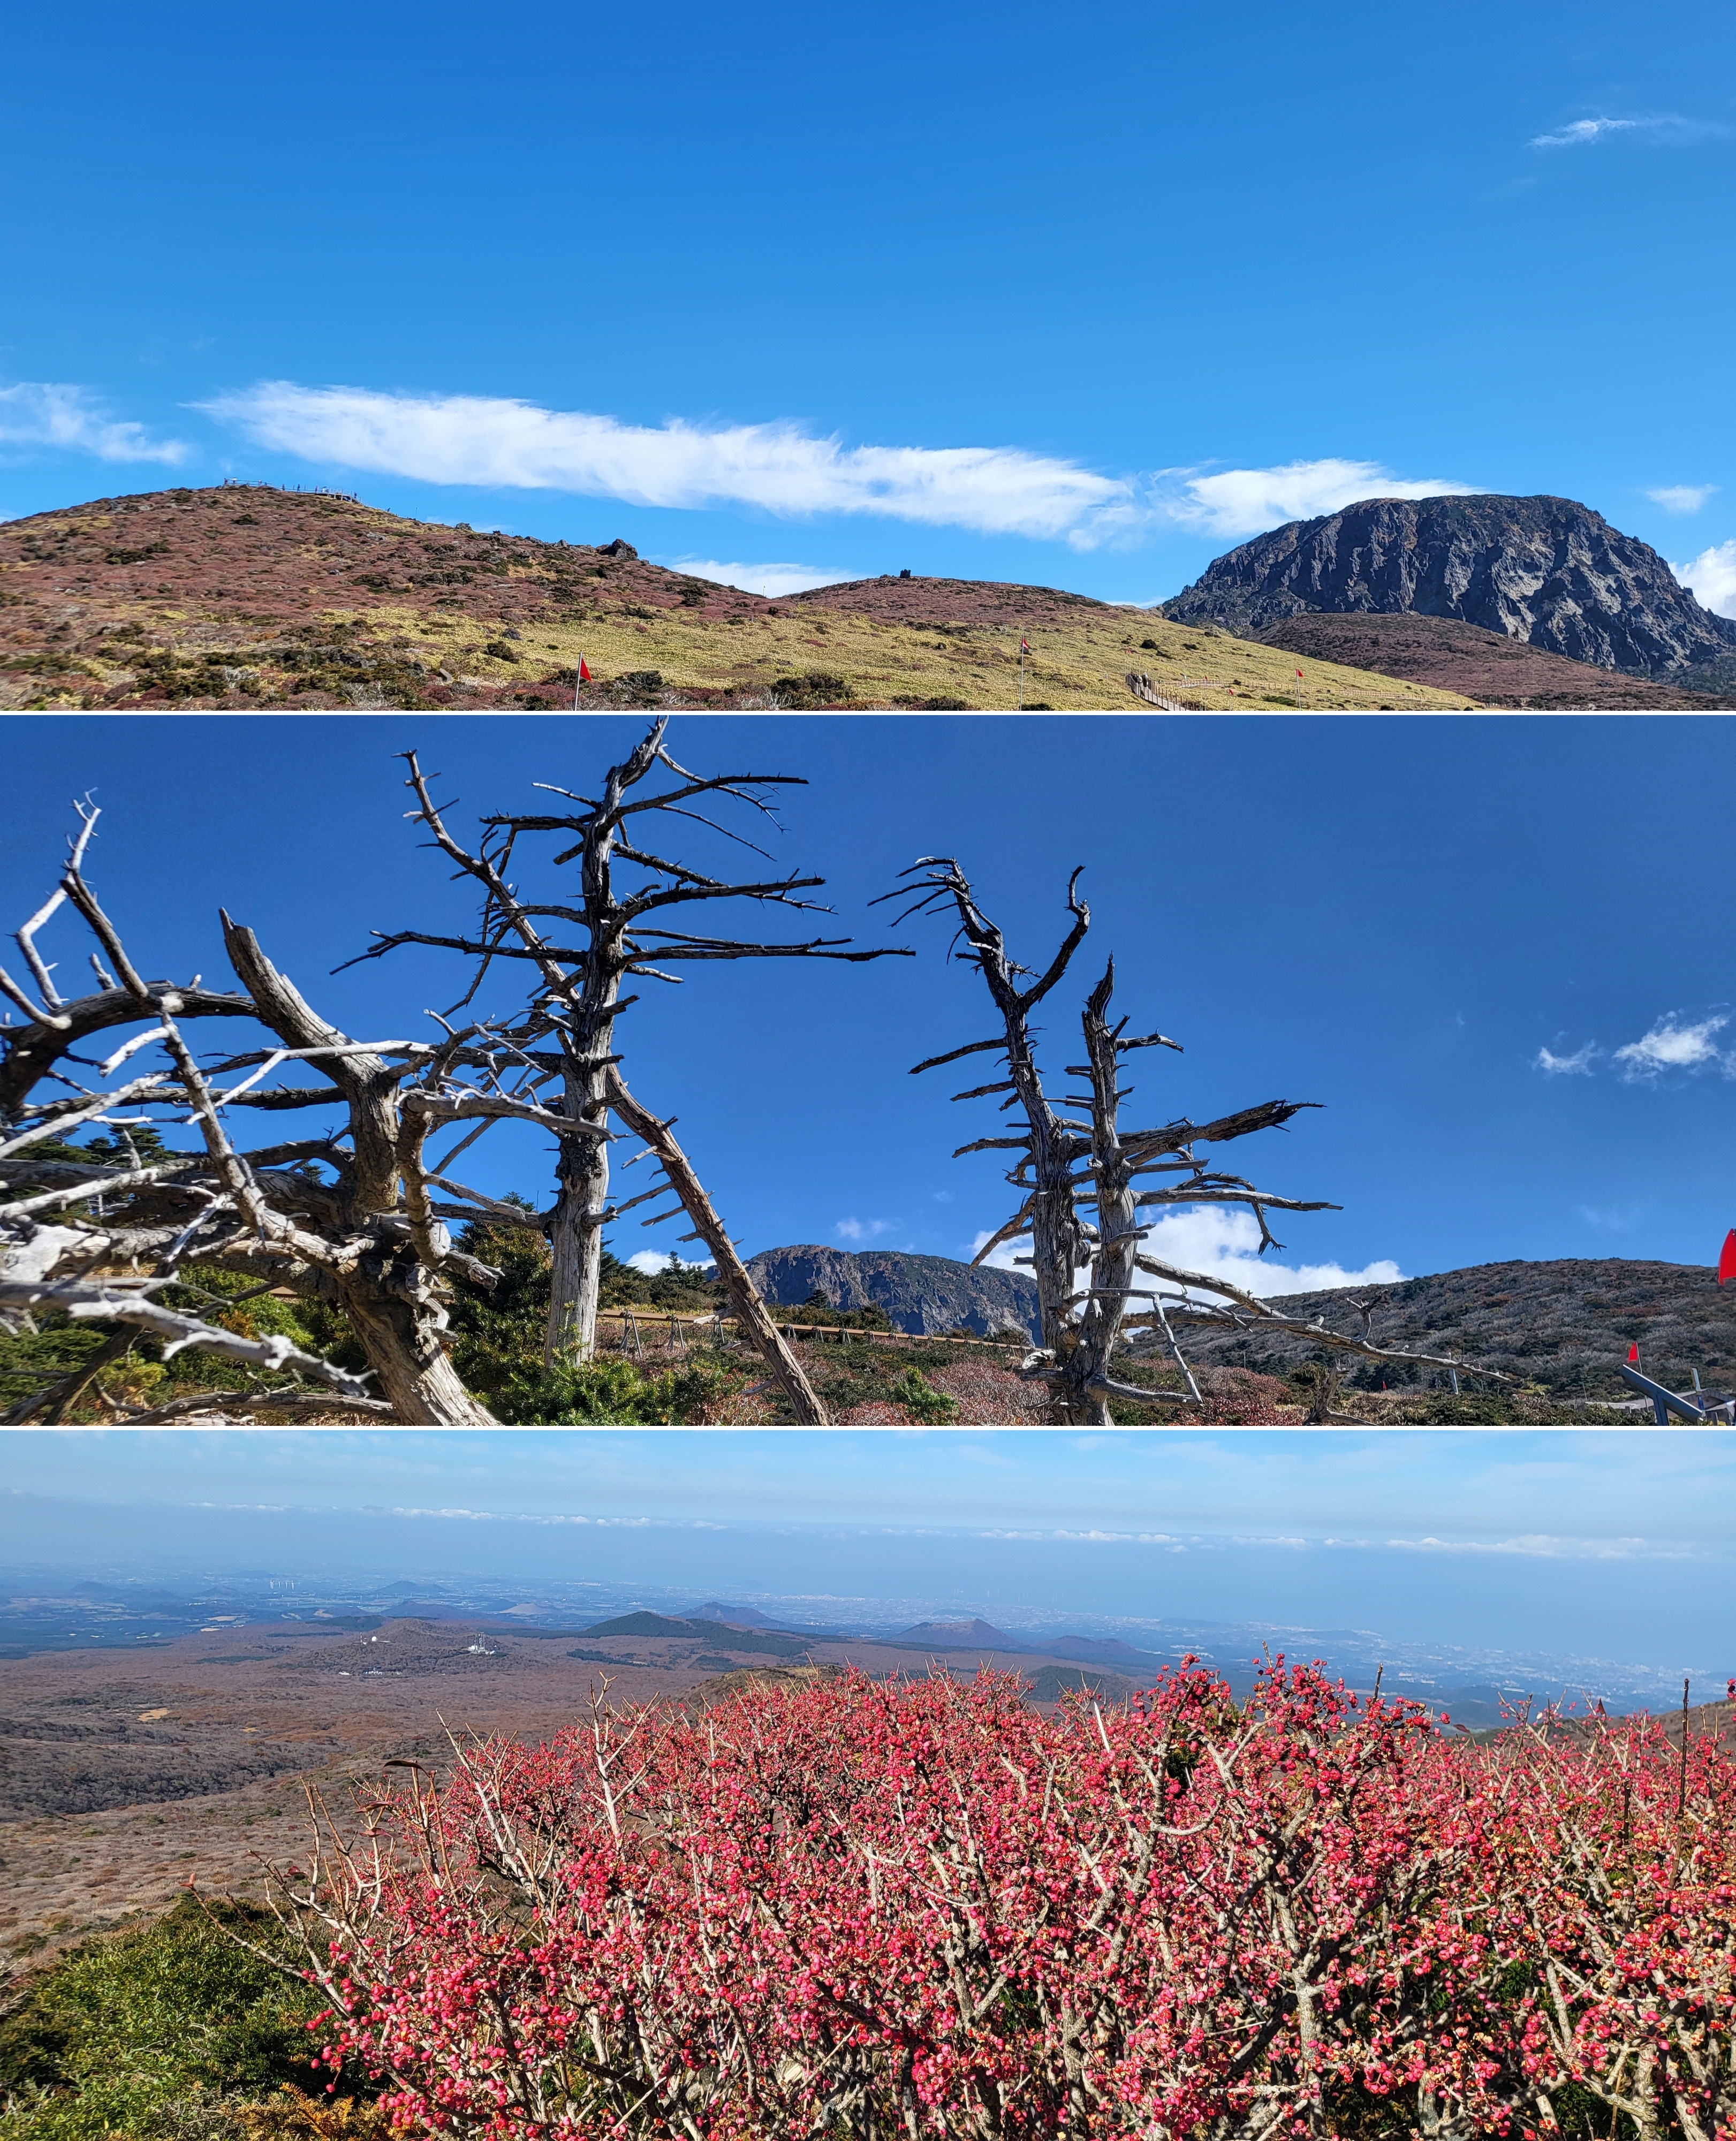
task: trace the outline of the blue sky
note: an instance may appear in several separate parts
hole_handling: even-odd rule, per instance
[[[1166,597],[1255,529],[1376,492],[1465,487],[1580,497],[1691,572],[1703,598],[1736,613],[1736,485],[1727,406],[1733,291],[1722,274],[1736,135],[1732,17],[1716,0],[1640,12],[1619,0],[1471,0],[1446,12],[1357,0],[1212,9],[1152,0],[1058,12],[1022,1],[582,10],[534,0],[495,16],[441,0],[274,9],[184,0],[96,0],[81,8],[13,10],[1,104],[12,170],[0,322],[0,514],[225,474],[339,485],[412,514],[636,546],[773,585],[898,568],[1041,582],[1132,601]]]
[[[1255,1266],[1240,1233],[1206,1216],[1164,1221],[1164,1253],[1271,1291],[1518,1258],[1643,1257],[1709,1267],[1736,1215],[1736,1024],[1728,947],[1728,861],[1715,836],[1730,793],[1736,731],[1711,717],[698,716],[675,718],[669,743],[690,767],[797,773],[811,785],[785,791],[777,861],[827,876],[836,933],[915,952],[864,967],[773,962],[692,967],[683,987],[649,991],[619,1026],[629,1075],[646,1101],[668,1114],[746,1249],[809,1241],[965,1257],[1008,1213],[999,1154],[949,1155],[996,1128],[992,1102],[949,1103],[971,1080],[909,1066],[984,1032],[981,982],[945,959],[947,928],[868,905],[917,854],[955,854],[1027,965],[1045,962],[1058,938],[1066,877],[1080,863],[1094,925],[1041,1046],[1053,1071],[1077,1058],[1078,1000],[1114,952],[1121,1010],[1185,1044],[1139,1057],[1128,1120],[1201,1120],[1270,1097],[1322,1104],[1237,1153],[1263,1187],[1344,1208],[1286,1219],[1284,1254]],[[486,809],[540,807],[535,780],[579,790],[638,740],[644,716],[13,716],[6,731],[9,841],[0,859],[0,916],[23,918],[50,887],[74,796],[91,791],[105,811],[87,866],[147,973],[224,973],[217,908],[245,920],[323,1011],[360,1039],[415,1038],[461,992],[451,955],[411,949],[333,976],[378,929],[462,928],[471,909],[404,823],[400,750],[418,747],[461,830]],[[466,1152],[462,1179],[547,1201],[551,1168],[535,1132],[505,1129]],[[626,1256],[668,1248],[674,1228],[640,1230],[634,1216],[613,1238]],[[722,874],[730,852],[697,825],[681,856]],[[47,942],[72,967],[86,948],[62,917]]]
[[[1641,12],[1615,0],[1199,6],[980,4],[589,9],[99,0],[12,12],[0,102],[11,175],[0,253],[0,515],[225,475],[341,487],[407,513],[638,549],[767,589],[902,568],[1159,599],[1257,529],[1374,493],[1475,488],[1576,496],[1658,547],[1711,604],[1736,615],[1736,470],[1729,411],[1734,27],[1719,0]],[[1643,1255],[1707,1264],[1736,1213],[1726,857],[1730,731],[1718,721],[881,722],[685,722],[687,752],[809,774],[780,854],[831,875],[844,929],[874,939],[867,900],[918,852],[957,852],[1018,947],[1049,947],[1065,873],[1078,861],[1127,1004],[1189,1051],[1142,1071],[1139,1106],[1196,1115],[1279,1094],[1325,1102],[1259,1155],[1276,1186],[1344,1207],[1294,1222],[1279,1283],[1525,1257]],[[1125,1445],[1124,1471],[1077,1444],[958,1438],[820,1445],[620,1437],[571,1441],[562,1507],[688,1526],[709,1499],[795,1543],[667,1529],[678,1564],[800,1588],[824,1577],[1109,1614],[1196,1607],[1615,1641],[1727,1640],[1729,1476],[1677,1440],[1434,1441]],[[92,874],[150,972],[221,972],[220,900],[352,1031],[407,1030],[456,990],[419,954],[326,979],[374,928],[461,912],[402,826],[392,752],[414,743],[477,810],[585,773],[630,741],[634,723],[397,716],[264,721],[15,717],[6,726],[3,913],[22,917],[46,888],[75,793],[106,807]],[[907,1065],[981,1031],[979,1005],[930,925],[914,960],[816,972],[721,970],[634,1014],[632,1072],[681,1133],[747,1246],[808,1239],[964,1253],[1004,1213],[993,1164],[945,1155],[984,1128]],[[254,1537],[234,1505],[285,1499],[307,1440],[116,1444],[16,1438],[12,1548],[135,1549],[162,1509],[216,1554]],[[407,1484],[403,1442],[334,1450],[308,1499],[471,1504],[497,1463],[512,1489],[492,1518],[402,1519],[404,1559],[525,1553],[541,1459],[426,1445]],[[547,1156],[504,1137],[476,1147],[468,1179],[544,1194]],[[1024,1525],[1121,1529],[1209,1535],[1211,1548],[995,1539]],[[964,1528],[909,1549],[840,1544],[846,1513],[909,1535],[941,1508]],[[1196,1221],[1166,1246],[1247,1277],[1237,1238]],[[354,1509],[332,1526],[361,1555],[383,1534]]]
[[[0,1570],[25,1566],[272,1571],[414,1580],[476,1574],[520,1583],[533,1599],[564,1583],[682,1607],[713,1597],[793,1601],[811,1622],[904,1626],[928,1612],[984,1613],[1006,1626],[1122,1629],[1178,1620],[1374,1630],[1398,1643],[1600,1656],[1669,1673],[1691,1668],[1711,1695],[1736,1661],[1736,1599],[1729,1548],[1736,1503],[1736,1440],[1716,1433],[977,1433],[310,1432],[14,1434],[0,1507]]]

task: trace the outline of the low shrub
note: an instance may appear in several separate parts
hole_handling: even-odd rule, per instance
[[[655,1374],[648,1374],[624,1357],[610,1355],[581,1360],[569,1357],[523,1371],[506,1382],[491,1399],[492,1408],[503,1423],[529,1425],[609,1424],[667,1425],[693,1422],[727,1385],[727,1378],[718,1364],[700,1357]]]
[[[951,1420],[959,1410],[957,1401],[930,1384],[918,1368],[908,1366],[887,1383],[887,1395],[924,1424],[938,1425]]]
[[[328,2076],[313,2064],[308,2025],[326,2003],[296,1972],[274,1922],[264,1910],[229,1903],[206,1909],[188,1897],[152,1925],[88,1941],[36,1978],[0,2024],[0,2141],[98,2141],[111,2134],[163,2141],[210,2127],[222,2106],[298,2083],[323,2089]],[[282,1968],[241,1947],[235,1935],[284,1957]]]
[[[853,700],[856,695],[853,685],[836,672],[813,671],[801,676],[788,675],[777,678],[770,688],[786,707],[796,710],[827,707]]]

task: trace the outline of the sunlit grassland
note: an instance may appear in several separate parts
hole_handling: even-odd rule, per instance
[[[538,685],[569,694],[581,653],[599,686],[633,672],[656,671],[666,689],[770,695],[781,677],[821,675],[841,680],[836,701],[865,709],[950,698],[976,710],[1010,711],[1019,705],[1018,630],[986,626],[915,627],[796,604],[775,616],[745,612],[736,620],[647,605],[648,615],[605,608],[580,619],[526,625],[512,662],[483,650],[500,642],[498,625],[453,608],[439,619],[408,607],[324,612],[407,640],[416,652],[461,679]],[[1457,696],[1176,624],[1137,610],[1083,611],[1081,623],[1028,632],[1033,650],[1025,667],[1024,704],[1059,710],[1136,710],[1142,705],[1125,682],[1130,670],[1144,673],[1161,696],[1213,709],[1465,708],[1476,703]]]

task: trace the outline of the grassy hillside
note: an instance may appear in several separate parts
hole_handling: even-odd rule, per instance
[[[1736,707],[1736,697],[1655,682],[1574,660],[1457,618],[1405,613],[1302,613],[1260,631],[1261,644],[1291,652],[1304,664],[1318,658],[1347,662],[1443,690],[1465,692],[1480,706],[1552,710],[1714,711]]]
[[[572,706],[575,666],[582,653],[594,678],[580,704],[1009,710],[1018,704],[1018,639],[1030,639],[1025,703],[1058,710],[1138,708],[1127,672],[1145,672],[1161,696],[1199,708],[1456,707],[1464,697],[1328,662],[1292,655],[1055,590],[942,580],[870,581],[776,603],[647,564],[623,543],[592,549],[422,523],[329,495],[228,485],[104,500],[0,525],[0,708],[437,707],[548,711]]]
[[[1507,1371],[1555,1399],[1625,1400],[1633,1395],[1618,1374],[1630,1343],[1639,1343],[1644,1370],[1675,1390],[1688,1388],[1696,1371],[1709,1390],[1736,1390],[1736,1334],[1714,1269],[1646,1260],[1610,1258],[1501,1262],[1355,1289],[1355,1300],[1369,1303],[1375,1342],[1412,1351],[1445,1353]],[[1276,1376],[1290,1376],[1314,1355],[1310,1341],[1276,1333],[1210,1333],[1196,1331],[1183,1336],[1189,1358],[1209,1366],[1237,1365]],[[1324,1317],[1330,1328],[1354,1334],[1362,1323],[1343,1291],[1290,1296],[1274,1303],[1292,1316]],[[1407,1393],[1440,1376],[1346,1359],[1346,1383]]]

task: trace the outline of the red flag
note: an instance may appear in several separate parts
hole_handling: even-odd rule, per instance
[[[1718,1282],[1721,1288],[1736,1274],[1736,1229],[1732,1229],[1727,1235],[1722,1249],[1718,1268]]]
[[[579,682],[588,682],[591,681],[591,674],[582,655],[579,665]]]
[[[1636,1341],[1630,1345],[1628,1358],[1629,1364],[1637,1366],[1640,1360],[1639,1349]]]
[[[1031,650],[1028,639],[1021,638],[1019,650],[1022,655],[1029,653]]]

